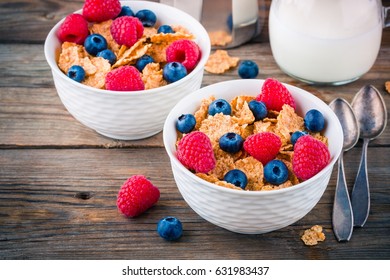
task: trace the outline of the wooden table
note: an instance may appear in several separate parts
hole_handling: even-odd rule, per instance
[[[43,42],[50,28],[65,15],[82,7],[83,1],[9,1],[0,5],[0,228],[0,259],[390,259],[390,186],[389,182],[390,132],[388,128],[378,140],[370,142],[368,150],[368,169],[371,192],[371,212],[365,227],[356,229],[350,242],[338,244],[332,232],[331,216],[336,178],[335,169],[326,191],[316,207],[301,220],[285,228],[262,235],[245,235],[233,233],[208,223],[196,214],[185,202],[176,188],[168,158],[163,145],[162,133],[141,141],[117,141],[102,136],[80,124],[66,111],[55,90],[50,70],[43,53]],[[267,38],[267,24],[259,40],[229,51],[230,55],[256,61],[260,67],[260,78],[274,77],[280,80],[306,89],[326,102],[340,96],[351,102],[355,93],[365,84],[371,84],[378,88],[390,109],[390,97],[384,87],[385,81],[390,80],[390,29],[384,30],[382,46],[376,62],[372,69],[357,81],[343,86],[310,86],[297,81],[286,75],[275,64]],[[116,196],[121,185],[128,177],[135,174],[145,174],[161,189],[161,198],[157,205],[138,218],[128,219],[118,213],[116,206]],[[167,242],[160,238],[155,230],[158,219],[173,214],[184,223],[184,234],[179,242]],[[304,230],[316,224],[323,225],[326,238],[325,242],[313,247],[306,247],[299,238]],[[362,142],[344,156],[348,186],[352,186],[359,164]],[[239,77],[235,69],[223,75],[204,74],[203,86]]]

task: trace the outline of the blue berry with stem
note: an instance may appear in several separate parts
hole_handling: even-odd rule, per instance
[[[154,62],[154,60],[151,56],[147,55],[144,55],[138,59],[135,65],[136,68],[141,72],[142,72],[146,65]]]
[[[98,34],[91,34],[85,39],[84,44],[85,50],[91,55],[96,56],[99,52],[104,50],[107,49],[107,42],[105,38],[102,35]]]
[[[73,80],[77,82],[81,82],[84,80],[85,76],[85,71],[82,66],[77,65],[73,65],[68,69],[67,76]]]
[[[160,236],[166,240],[170,241],[174,241],[179,239],[182,236],[183,230],[182,224],[180,220],[175,217],[171,216],[167,216],[169,217],[165,217],[160,220],[159,221],[157,225],[157,231]]]
[[[231,109],[231,105],[224,99],[219,99],[215,100],[209,105],[208,110],[208,114],[214,116],[215,114],[222,113],[225,115],[230,115],[232,110]]]
[[[238,68],[238,73],[241,78],[246,79],[251,79],[256,78],[259,72],[259,70],[258,65],[253,61],[249,60],[245,60],[241,62]]]
[[[307,129],[313,132],[319,132],[323,130],[325,125],[325,120],[323,114],[319,111],[315,109],[310,109],[305,115],[304,120],[304,124]]]
[[[165,65],[163,69],[163,76],[165,80],[169,83],[172,83],[177,81],[183,78],[187,75],[187,71],[184,65],[179,62],[170,62]]]
[[[286,165],[280,160],[274,159],[276,160],[272,160],[265,165],[264,168],[264,177],[266,181],[270,183],[275,185],[279,185],[287,181],[288,177],[288,170]]]
[[[153,27],[155,24],[157,20],[156,14],[150,10],[146,9],[142,9],[144,10],[139,10],[135,15],[142,23],[144,27]]]
[[[196,120],[193,114],[183,114],[177,119],[176,126],[177,130],[182,133],[187,133],[191,132],[194,128],[196,124]]]
[[[247,181],[248,182],[246,174],[242,171],[238,169],[233,169],[226,173],[223,179],[225,181],[234,185],[244,190],[247,185]]]
[[[255,100],[251,100],[248,104],[250,109],[253,114],[255,118],[255,121],[263,120],[267,115],[268,113],[268,111],[264,102],[259,101]]]
[[[243,146],[244,140],[239,134],[231,132],[228,132],[220,137],[219,142],[219,147],[224,151],[230,153],[235,153],[239,152],[242,148]]]
[[[126,16],[132,16],[134,17],[135,15],[132,9],[128,6],[122,6],[121,11],[117,17]]]
[[[117,58],[115,54],[111,50],[107,49],[101,51],[95,56],[100,57],[101,57],[108,60],[111,65],[112,65],[116,62]]]
[[[293,145],[295,145],[296,141],[301,137],[308,134],[306,131],[295,131],[291,136],[290,140]]]
[[[163,33],[167,34],[171,33],[175,33],[171,26],[169,25],[162,25],[158,28],[157,33]]]

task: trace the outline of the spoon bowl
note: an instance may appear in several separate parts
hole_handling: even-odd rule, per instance
[[[370,200],[369,185],[367,173],[367,149],[369,141],[379,137],[383,132],[386,127],[387,121],[387,112],[385,103],[379,91],[373,85],[366,85],[359,90],[352,102],[352,106],[359,124],[360,130],[360,138],[363,139],[363,143],[362,154],[358,172],[352,192],[352,204],[354,219],[354,226],[359,227],[363,227],[367,220],[369,214],[370,204]]]
[[[332,214],[333,231],[338,241],[349,241],[352,235],[353,229],[353,219],[352,208],[345,176],[343,160],[343,152],[349,150],[355,146],[359,138],[359,126],[355,115],[351,107],[347,101],[341,98],[335,98],[329,105],[339,119],[343,132],[343,150],[338,160],[338,174]]]

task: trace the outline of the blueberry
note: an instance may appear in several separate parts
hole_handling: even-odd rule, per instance
[[[305,127],[309,130],[313,132],[318,132],[324,129],[325,124],[325,120],[322,114],[322,113],[315,109],[311,109],[313,110],[309,110],[305,115],[304,120]]]
[[[291,142],[294,146],[296,142],[301,136],[307,135],[308,133],[304,131],[295,131],[291,136]]]
[[[98,34],[91,34],[85,39],[84,46],[87,52],[91,55],[95,56],[101,51],[107,49],[107,42],[105,38],[102,35]]]
[[[78,82],[82,82],[84,80],[85,76],[85,71],[82,66],[76,65],[74,65],[70,67],[67,73],[67,76],[73,80]]]
[[[257,77],[258,73],[259,73],[259,69],[256,63],[250,60],[245,60],[241,62],[238,68],[238,73],[241,78],[246,79],[251,79]]]
[[[229,153],[236,153],[240,151],[242,149],[244,140],[240,135],[232,132],[229,132],[220,137],[219,141],[219,145],[222,150]]]
[[[178,62],[170,62],[165,65],[163,69],[163,76],[165,80],[169,83],[172,83],[177,81],[183,78],[187,75],[187,71],[184,65]]]
[[[229,103],[226,100],[222,99],[216,99],[218,100],[214,100],[209,106],[208,110],[208,114],[213,116],[218,113],[222,113],[225,115],[230,115],[231,113],[231,107]]]
[[[155,62],[154,61],[154,60],[151,56],[147,55],[144,55],[138,59],[135,65],[136,68],[141,72],[142,72],[144,68],[147,64]]]
[[[233,22],[232,13],[230,13],[227,18],[226,20],[226,24],[228,28],[229,32],[232,32],[233,28]]]
[[[164,33],[166,34],[171,33],[175,33],[171,26],[167,25],[162,25],[158,28],[157,33]]]
[[[225,175],[223,179],[225,181],[243,189],[245,189],[245,188],[247,184],[247,178],[246,174],[242,171],[238,169],[233,169],[228,172]]]
[[[115,54],[110,50],[108,49],[104,49],[106,50],[103,50],[97,53],[97,57],[101,57],[108,60],[111,65],[112,65],[116,62],[117,58]]]
[[[187,133],[191,132],[194,128],[196,124],[196,120],[193,114],[182,114],[178,119],[176,123],[176,129],[182,133]]]
[[[122,6],[121,11],[117,17],[126,16],[133,16],[134,18],[134,13],[130,7],[128,6]]]
[[[264,119],[267,115],[268,112],[266,106],[264,102],[259,101],[255,100],[251,100],[248,105],[253,114],[255,118],[255,121],[258,121]]]
[[[179,219],[176,218],[171,216],[170,216],[163,218],[158,222],[157,227],[157,231],[160,236],[165,239],[169,241],[173,241],[179,239],[182,235],[182,224]]]
[[[144,27],[150,27],[154,26],[157,20],[155,13],[150,10],[146,9],[144,9],[139,11],[134,15],[142,22],[142,23]]]
[[[288,170],[285,164],[280,160],[272,160],[266,164],[264,168],[264,177],[266,181],[270,183],[275,185],[279,185],[285,182],[288,178]]]

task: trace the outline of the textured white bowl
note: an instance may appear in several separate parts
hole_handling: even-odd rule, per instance
[[[159,24],[183,25],[196,36],[195,40],[200,47],[202,56],[196,68],[184,78],[174,83],[155,89],[132,92],[119,92],[96,89],[76,82],[67,77],[57,66],[57,60],[61,44],[56,35],[57,30],[63,21],[58,22],[49,33],[46,39],[44,49],[46,59],[51,69],[56,89],[61,100],[66,108],[77,120],[101,134],[115,139],[132,140],[145,138],[156,134],[162,130],[166,116],[174,105],[185,96],[201,87],[203,77],[204,67],[210,53],[210,42],[207,32],[199,22],[189,15],[173,7],[158,3],[143,1],[121,1],[122,6],[128,5],[136,12],[142,9],[151,9],[157,16]]]
[[[196,91],[179,102],[170,112],[165,123],[163,133],[164,145],[169,156],[175,181],[184,199],[193,210],[206,220],[216,225],[234,232],[249,234],[258,234],[273,231],[287,226],[297,221],[303,217],[315,206],[322,196],[328,184],[331,175],[332,169],[342,150],[343,135],[341,126],[335,114],[325,103],[313,95],[299,88],[285,84],[292,94],[296,102],[298,114],[302,116],[310,109],[317,109],[322,112],[326,120],[326,125],[324,133],[329,139],[329,148],[331,156],[331,162],[320,172],[309,180],[289,188],[270,191],[242,191],[225,188],[202,180],[184,167],[177,159],[175,145],[177,137],[175,122],[180,114],[194,113],[198,108],[202,99],[211,95],[229,100],[238,95],[251,95],[256,96],[260,91],[264,80],[234,80],[219,83],[208,86]]]

